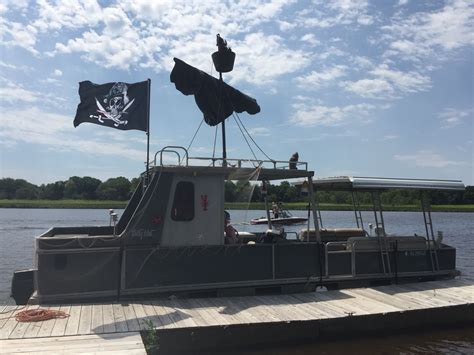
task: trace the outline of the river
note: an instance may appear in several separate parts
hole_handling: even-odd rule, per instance
[[[42,233],[53,226],[68,226],[109,225],[109,210],[85,209],[0,209],[0,304],[11,303],[13,299],[9,298],[11,278],[14,270],[31,268],[34,264],[34,237]],[[297,345],[272,349],[249,349],[246,354],[311,354],[316,352],[324,354],[333,354],[346,352],[357,353],[392,353],[396,354],[417,353],[472,353],[474,348],[474,328],[435,331],[426,333],[397,335],[374,339],[374,338],[342,340],[317,344]],[[457,247],[457,265],[463,277],[474,281],[474,215],[467,213],[449,213],[437,212],[432,214],[434,230],[443,232],[445,244]],[[387,234],[425,235],[425,231],[422,214],[413,212],[384,212],[384,218]],[[355,223],[354,212],[342,211],[322,211],[323,227],[353,227]],[[264,230],[266,226],[250,226],[246,221],[262,215],[261,211],[235,211],[230,211],[233,225],[240,231]],[[365,225],[374,223],[372,213],[363,212],[362,217]],[[286,227],[286,231],[297,231],[304,227],[300,226]],[[305,211],[293,211],[295,216],[306,216]],[[119,215],[123,210],[116,210]]]

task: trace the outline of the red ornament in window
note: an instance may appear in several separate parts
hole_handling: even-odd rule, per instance
[[[208,209],[208,198],[207,194],[205,195],[201,195],[201,205],[203,209],[203,211],[207,211]]]

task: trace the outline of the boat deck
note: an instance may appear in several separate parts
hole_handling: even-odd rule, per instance
[[[443,325],[474,322],[474,281],[458,278],[449,280],[427,282],[298,294],[211,298],[142,300],[125,303],[72,304],[54,305],[42,307],[66,312],[71,316],[67,318],[27,323],[16,322],[14,315],[21,310],[38,308],[38,305],[20,306],[2,306],[0,317],[0,353],[16,347],[20,348],[40,344],[32,338],[45,338],[72,337],[89,336],[104,339],[123,339],[128,332],[136,334],[141,330],[150,329],[149,321],[157,331],[161,349],[183,346],[203,347],[213,345],[234,346],[232,341],[237,335],[238,345],[262,344],[269,341],[274,342],[280,334],[286,340],[304,340],[336,335],[340,333],[349,334],[384,330],[389,331],[429,325]]]

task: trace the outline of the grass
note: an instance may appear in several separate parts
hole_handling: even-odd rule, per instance
[[[44,208],[93,209],[108,209],[112,208],[117,209],[125,208],[127,201],[117,201],[77,200],[40,200],[0,199],[0,208]],[[432,205],[432,211],[441,212],[474,212],[474,205]],[[241,209],[264,210],[265,206],[263,202],[253,202],[249,205],[245,202],[225,203],[225,209]],[[419,205],[384,205],[383,208],[386,211],[420,211]],[[352,204],[338,204],[320,203],[320,210],[344,210],[348,211],[352,210]],[[303,202],[296,202],[294,203],[285,203],[284,208],[291,210],[307,210],[307,203]],[[360,209],[371,211],[372,205],[362,205]]]

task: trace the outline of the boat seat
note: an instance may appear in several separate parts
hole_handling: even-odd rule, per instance
[[[329,242],[346,241],[352,237],[363,237],[367,235],[366,230],[359,228],[322,228],[320,230],[321,242]],[[310,229],[308,235],[308,229],[302,229],[298,235],[298,239],[302,241],[317,241],[316,236],[316,232],[314,229]],[[309,235],[309,240],[307,239]]]
[[[241,243],[247,243],[251,241],[255,242],[257,241],[257,237],[256,234],[248,232],[238,232],[239,239],[243,242]]]
[[[398,250],[424,250],[427,246],[425,237],[417,237],[391,236],[387,236],[387,245],[390,251],[394,250],[396,241],[398,244]],[[368,251],[379,251],[380,247],[378,237],[352,237],[347,240],[347,250]],[[383,240],[381,236],[380,240],[383,244]]]

